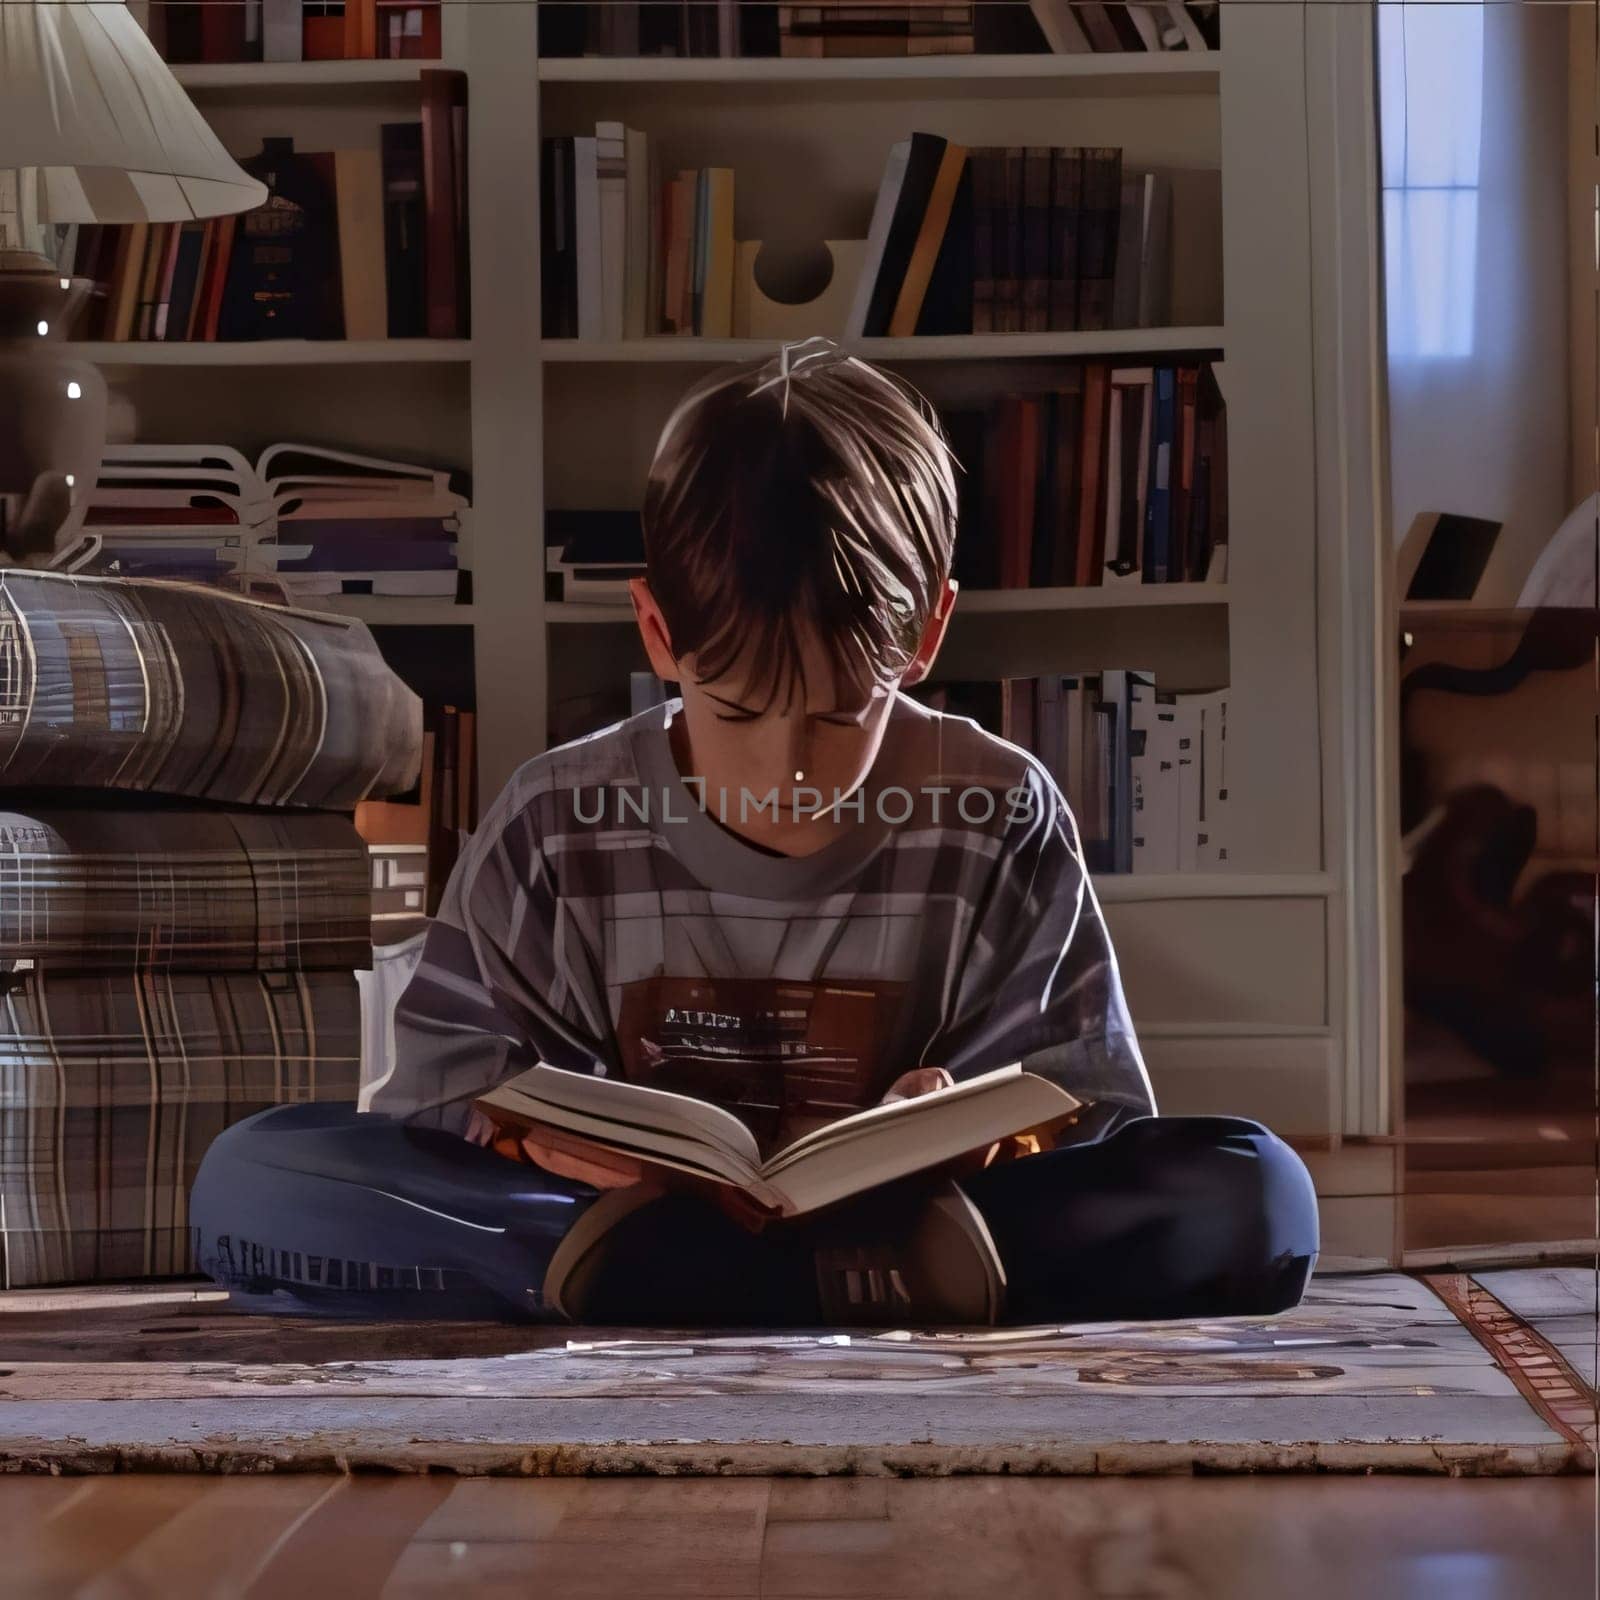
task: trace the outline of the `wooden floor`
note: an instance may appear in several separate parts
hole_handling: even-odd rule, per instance
[[[544,1480],[279,1476],[235,1478],[119,1475],[85,1479],[0,1477],[0,1523],[6,1530],[2,1591],[10,1600],[273,1599],[541,1596],[561,1600],[758,1596],[798,1600],[995,1597],[999,1600],[1352,1600],[1588,1600],[1596,1592],[1593,1547],[1595,1485],[1582,1479],[1488,1480],[1231,1478],[1214,1480],[864,1479]]]

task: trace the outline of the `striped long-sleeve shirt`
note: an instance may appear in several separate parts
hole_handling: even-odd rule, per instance
[[[536,1061],[624,1077],[718,1101],[744,1117],[765,1144],[877,1100],[896,1077],[913,1066],[942,1066],[958,1077],[1017,1060],[1085,1100],[1150,1112],[1153,1102],[1100,908],[1084,867],[1074,820],[1049,776],[1032,757],[961,718],[939,715],[897,695],[882,748],[849,825],[813,855],[778,856],[752,846],[716,819],[720,803],[680,779],[667,733],[676,701],[528,762],[512,779],[463,852],[396,1016],[396,1068],[373,1103],[460,1132],[476,1094]]]

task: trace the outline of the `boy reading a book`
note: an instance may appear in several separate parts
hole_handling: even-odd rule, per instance
[[[244,1297],[274,1307],[395,1315],[555,1315],[622,1323],[994,1322],[1271,1313],[1299,1300],[1318,1248],[1315,1196],[1299,1158],[1254,1121],[1158,1116],[1072,816],[1040,762],[964,720],[925,709],[903,692],[928,674],[953,611],[954,466],[936,421],[906,385],[822,341],[807,341],[765,366],[719,372],[690,390],[662,430],[645,497],[646,576],[632,586],[645,652],[682,698],[528,762],[515,776],[463,851],[395,1019],[396,1067],[367,1114],[322,1106],[281,1107],[233,1127],[208,1153],[191,1206],[202,1266]],[[623,1126],[583,1137],[494,1111],[517,1096],[511,1080],[540,1064],[720,1105],[748,1128],[760,1156],[875,1105],[938,1095],[1009,1063],[1063,1088],[1059,1114],[916,1172],[862,1170],[858,1190],[809,1214],[784,1218],[645,1156]]]

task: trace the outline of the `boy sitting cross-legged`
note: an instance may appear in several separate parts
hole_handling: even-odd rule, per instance
[[[231,1128],[208,1153],[191,1204],[202,1267],[250,1303],[352,1314],[557,1315],[614,1323],[743,1324],[1041,1321],[1269,1313],[1299,1300],[1318,1249],[1315,1197],[1300,1159],[1261,1125],[1233,1118],[1158,1118],[1108,938],[1066,803],[1035,759],[964,720],[925,710],[901,692],[929,672],[953,610],[954,466],[937,424],[906,385],[818,340],[761,367],[721,371],[691,389],[662,430],[643,506],[648,574],[632,590],[650,663],[682,698],[526,763],[465,847],[396,1018],[397,1067],[367,1115],[325,1106],[280,1107]],[[1009,1141],[962,1163],[861,1194],[813,1216],[753,1230],[700,1193],[663,1184],[623,1154],[583,1157],[499,1134],[473,1108],[474,1097],[534,1063],[637,1081],[726,1104],[768,1150],[831,1118],[1015,1061],[1069,1090],[1086,1108],[1048,1151]]]

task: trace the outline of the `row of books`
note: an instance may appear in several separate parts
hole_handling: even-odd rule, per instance
[[[958,525],[953,573],[965,590],[1226,582],[1228,533],[1226,409],[1214,367],[1206,363],[1126,367],[1091,361],[1070,366],[1047,392],[1005,395],[985,408],[945,412],[942,419],[958,463]],[[547,600],[608,605],[626,604],[628,579],[644,574],[643,533],[636,510],[548,510],[545,520]]]
[[[300,444],[271,445],[252,463],[230,446],[115,445],[108,448],[95,484],[83,498],[83,531],[90,545],[78,569],[125,577],[174,579],[229,588],[269,600],[314,607],[319,598],[350,594],[458,597],[470,575],[460,570],[459,541],[469,514],[466,479],[451,472]]]
[[[974,4],[946,4],[936,0],[922,0],[918,3],[893,5],[836,4],[782,5],[778,8],[779,56],[786,58],[877,58],[975,53]]]
[[[952,53],[996,54],[1193,51],[1219,48],[1219,0],[1106,0],[962,0],[903,0],[897,5],[864,0],[814,0],[808,5],[763,4],[753,0],[607,0],[603,3],[545,0],[540,13],[540,46],[543,56],[670,57],[881,57]]]
[[[355,827],[372,854],[372,918],[379,942],[386,943],[415,931],[424,917],[434,917],[463,843],[476,826],[478,815],[476,717],[472,710],[446,705],[426,708],[419,781],[414,792],[391,799],[362,802],[355,810]]]
[[[1225,582],[1228,542],[1226,410],[1214,368],[1207,363],[1127,367],[1091,362],[1074,366],[1046,392],[1003,396],[986,409],[949,412],[942,418],[963,471],[958,478],[959,512],[954,575],[968,589],[1105,586],[1135,583]]]
[[[1095,873],[1162,873],[1216,870],[1227,862],[1227,690],[1177,695],[1159,692],[1153,673],[1109,668],[1097,674],[1053,675],[986,682],[944,682],[912,691],[935,709],[964,716],[1037,756],[1059,786],[1077,822],[1087,866]]]
[[[597,122],[594,136],[550,137],[542,142],[543,324],[546,337],[616,340],[666,332],[728,338],[733,332],[734,270],[734,173],[729,167],[682,170],[664,184],[658,177],[647,135],[617,122]]]
[[[891,147],[874,208],[862,273],[846,333],[854,336],[1067,331],[1157,326],[1171,320],[1171,180],[1164,173],[1124,173],[1120,148],[966,147],[920,131]]]
[[[331,339],[460,338],[469,332],[465,74],[426,68],[422,74],[422,119],[382,126],[380,148],[315,153],[297,152],[290,139],[268,138],[259,154],[239,163],[268,186],[269,199],[256,210],[206,221],[80,227],[70,245],[74,271],[97,285],[77,334],[83,338],[111,341],[249,341],[271,338]]]
[[[863,263],[843,334],[853,337],[1090,330],[1160,326],[1170,321],[1172,181],[1164,172],[1124,172],[1117,148],[966,147],[920,132],[891,149],[873,212]],[[606,120],[590,135],[548,137],[542,146],[543,326],[546,337],[615,340],[661,334],[731,337],[740,246],[734,239],[735,174],[725,166],[682,171],[663,182],[646,133]]]
[[[171,63],[292,62],[301,60],[390,59],[436,60],[441,54],[441,0],[132,0],[132,5],[161,55]]]

